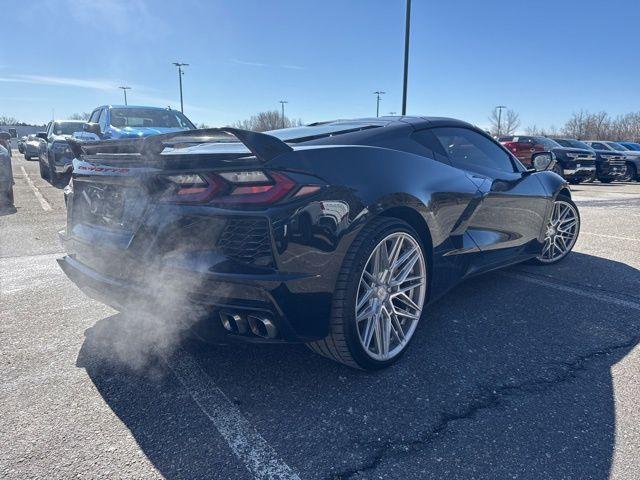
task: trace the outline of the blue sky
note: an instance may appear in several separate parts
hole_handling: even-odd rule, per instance
[[[278,100],[288,99],[287,114],[307,121],[375,115],[375,90],[384,90],[381,112],[401,111],[404,0],[188,0],[126,1],[2,0],[3,19],[0,37],[0,113],[33,122],[46,122],[54,111],[57,119],[107,103],[123,103],[119,85],[130,85],[129,103],[179,107],[177,72],[171,62],[178,60],[190,63],[184,77],[185,113],[195,122],[221,126],[263,110],[279,108]],[[408,113],[458,117],[483,126],[493,106],[504,104],[520,113],[523,126],[561,126],[572,112],[582,109],[616,114],[640,110],[640,3],[636,0],[542,0],[534,1],[413,0]]]

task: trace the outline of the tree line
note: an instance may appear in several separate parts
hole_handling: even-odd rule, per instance
[[[594,113],[585,110],[573,113],[563,126],[559,128],[552,126],[546,129],[539,128],[535,125],[525,128],[525,134],[532,135],[563,136],[583,140],[590,140],[629,141],[636,142],[640,141],[640,112],[631,112],[613,117],[604,111]]]

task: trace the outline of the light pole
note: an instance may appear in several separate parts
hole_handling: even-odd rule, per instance
[[[127,90],[131,89],[131,87],[125,86],[121,86],[117,88],[124,90],[123,91],[124,95],[124,102],[125,106],[128,105],[127,100]]]
[[[282,128],[285,128],[285,104],[289,102],[285,100],[280,100],[279,102],[281,105],[281,120]]]
[[[182,80],[182,76],[184,73],[181,67],[188,66],[190,65],[186,63],[176,62],[174,62],[173,65],[174,65],[178,68],[179,82],[180,96],[181,112],[184,113],[183,102],[183,97]]]
[[[495,107],[498,111],[498,119],[497,132],[497,136],[500,136],[501,132],[501,115],[502,109],[508,108],[505,106],[500,105]]]
[[[408,76],[409,51],[410,35],[411,0],[407,0],[406,9],[405,36],[404,61],[403,93],[402,102],[402,116],[406,115],[407,94]]]
[[[379,97],[387,92],[381,91],[376,91],[372,93],[377,96],[376,118],[377,117],[379,117],[379,110],[381,97]]]

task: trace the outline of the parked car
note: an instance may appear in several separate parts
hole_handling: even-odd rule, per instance
[[[14,183],[12,171],[11,159],[7,150],[4,146],[0,144],[0,210],[6,211],[6,210],[15,208],[14,207],[13,185]]]
[[[3,148],[7,150],[9,158],[11,158],[12,154],[11,153],[12,149],[11,144],[11,136],[9,132],[6,132],[0,131],[0,146],[5,147]]]
[[[42,148],[43,142],[42,138],[38,137],[37,134],[29,134],[24,144],[24,149],[23,153],[26,160],[38,159]],[[43,134],[46,132],[40,132]]]
[[[629,150],[634,151],[640,151],[640,144],[638,143],[633,142],[629,142],[623,141],[625,142],[615,142],[625,147]]]
[[[612,152],[608,150],[595,150],[585,143],[575,139],[554,138],[553,140],[564,147],[585,149],[594,151],[596,156],[596,171],[594,177],[603,183],[609,183],[615,180],[622,180],[626,172],[625,157],[621,154]]]
[[[58,261],[63,270],[86,294],[125,312],[172,311],[201,318],[214,338],[219,335],[249,342],[306,342],[313,351],[353,367],[376,370],[392,364],[403,354],[425,312],[424,308],[466,277],[527,260],[543,265],[554,264],[569,255],[579,234],[580,217],[565,180],[550,171],[554,157],[546,151],[533,154],[532,163],[537,170],[525,168],[509,151],[480,129],[459,120],[404,116],[331,122],[261,133],[229,128],[181,132],[118,142],[70,142],[77,161],[69,187],[67,230],[61,237],[69,254]]]
[[[19,153],[24,154],[24,145],[27,139],[27,136],[22,136],[19,140],[18,139],[17,146]]]
[[[526,166],[531,167],[531,156],[536,152],[550,151],[554,153],[556,158],[556,164],[554,168],[554,172],[563,177],[573,184],[577,184],[592,177],[596,172],[596,156],[592,149],[586,148],[564,147],[549,138],[540,136],[500,136],[499,141],[508,149]]]
[[[631,181],[635,180],[640,181],[640,151],[631,150],[616,142],[606,141],[593,140],[584,142],[595,149],[600,149],[623,154],[625,159],[626,169],[625,175],[623,176],[623,180],[627,181]]]
[[[75,136],[83,139],[96,140],[131,138],[135,138],[164,133],[195,129],[195,125],[181,112],[165,108],[141,106],[124,106],[120,105],[112,106],[108,105],[96,108],[91,114],[88,122],[85,126],[84,133]]]
[[[58,182],[59,176],[68,173],[72,170],[72,166],[73,156],[66,139],[72,138],[75,132],[82,132],[83,128],[85,122],[72,120],[56,120],[48,123],[46,132],[37,134],[44,142],[39,152],[39,164],[40,174],[43,179],[48,179],[54,184]]]

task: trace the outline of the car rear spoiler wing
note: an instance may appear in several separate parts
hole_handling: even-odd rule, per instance
[[[166,147],[174,147],[214,142],[218,144],[221,134],[235,136],[260,162],[266,163],[282,154],[293,151],[292,147],[274,136],[262,133],[228,127],[219,128],[197,129],[155,135],[139,139],[120,139],[97,141],[81,141],[77,139],[67,139],[75,158],[103,154],[121,155],[127,157],[138,156],[146,160],[159,160],[162,153]]]

